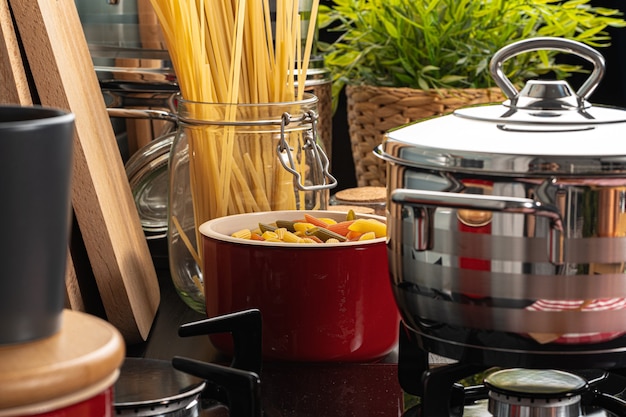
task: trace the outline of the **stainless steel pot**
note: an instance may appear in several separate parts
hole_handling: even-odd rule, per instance
[[[626,110],[588,104],[587,100],[604,75],[604,60],[598,52],[581,43],[555,38],[535,38],[511,44],[494,54],[490,68],[495,81],[509,98],[504,104],[460,109],[453,114],[404,126],[389,132],[376,153],[387,162],[389,252],[393,289],[405,323],[420,335],[431,351],[453,358],[466,354],[459,347],[497,352],[548,353],[571,354],[608,367],[626,364],[626,297],[626,140]],[[529,81],[520,93],[502,73],[502,64],[512,56],[538,50],[556,50],[574,54],[594,64],[589,78],[575,93],[565,81]]]

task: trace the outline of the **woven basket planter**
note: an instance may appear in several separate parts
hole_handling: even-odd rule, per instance
[[[430,91],[408,88],[380,87],[361,85],[350,85],[346,87],[347,103],[347,118],[358,186],[386,186],[386,169],[385,162],[373,154],[373,149],[381,143],[384,135],[389,130],[419,120],[449,113],[459,108],[475,104],[500,103],[506,99],[499,88],[477,89],[432,90]]]

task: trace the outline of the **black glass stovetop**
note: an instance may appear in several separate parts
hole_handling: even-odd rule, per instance
[[[260,334],[253,329],[260,321],[260,311],[250,310],[236,315],[240,331],[234,331],[235,357],[212,363],[181,357],[174,357],[170,363],[172,371],[180,375],[194,375],[188,385],[179,390],[197,390],[199,380],[205,384],[195,406],[177,412],[176,417],[266,416],[271,417],[345,416],[462,417],[491,417],[487,409],[487,391],[481,379],[498,368],[475,364],[438,359],[418,346],[413,339],[414,335],[403,326],[398,350],[381,360],[367,363],[312,363],[262,362],[260,355]],[[626,379],[620,370],[606,371],[598,369],[574,371],[587,381],[589,386],[582,396],[583,416],[608,417],[626,415],[626,402],[622,399],[626,390]],[[222,317],[182,326],[179,332],[183,337],[225,330]],[[151,406],[163,415],[163,400],[159,407]],[[181,397],[174,392],[172,397]],[[127,404],[126,409],[133,408]]]

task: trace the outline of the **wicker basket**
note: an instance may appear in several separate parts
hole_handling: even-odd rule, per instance
[[[417,120],[449,113],[459,108],[475,104],[502,102],[506,99],[499,88],[479,89],[437,90],[427,91],[409,88],[379,87],[363,85],[350,85],[346,87],[348,124],[358,186],[386,186],[386,169],[384,161],[374,155],[373,151],[381,142],[385,133],[389,130]]]

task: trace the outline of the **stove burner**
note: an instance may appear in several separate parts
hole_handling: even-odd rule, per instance
[[[180,417],[197,416],[199,407],[198,400],[205,385],[204,381],[185,373],[176,371],[168,361],[139,358],[126,358],[122,366],[119,378],[115,385],[114,396],[114,405],[117,416],[141,417],[156,416]]]
[[[581,393],[588,389],[587,381],[580,376],[566,372],[554,370],[530,369],[505,369],[488,375],[483,382],[489,391],[489,411],[495,417],[522,416],[547,416],[578,417],[582,414],[581,405]]]
[[[506,358],[502,363],[494,363],[491,352],[483,352],[483,360],[473,351],[468,357],[449,364],[439,365],[430,363],[430,350],[422,344],[423,339],[401,323],[398,356],[398,378],[404,391],[420,399],[419,405],[407,411],[404,417],[501,417],[505,416],[552,417],[582,416],[605,417],[626,416],[626,374],[624,369],[611,367],[611,372],[603,369],[574,369],[567,372],[534,368],[508,367],[509,363]],[[460,383],[481,376],[488,381],[476,380],[474,385],[468,386]],[[548,381],[548,376],[556,377],[556,381]]]

